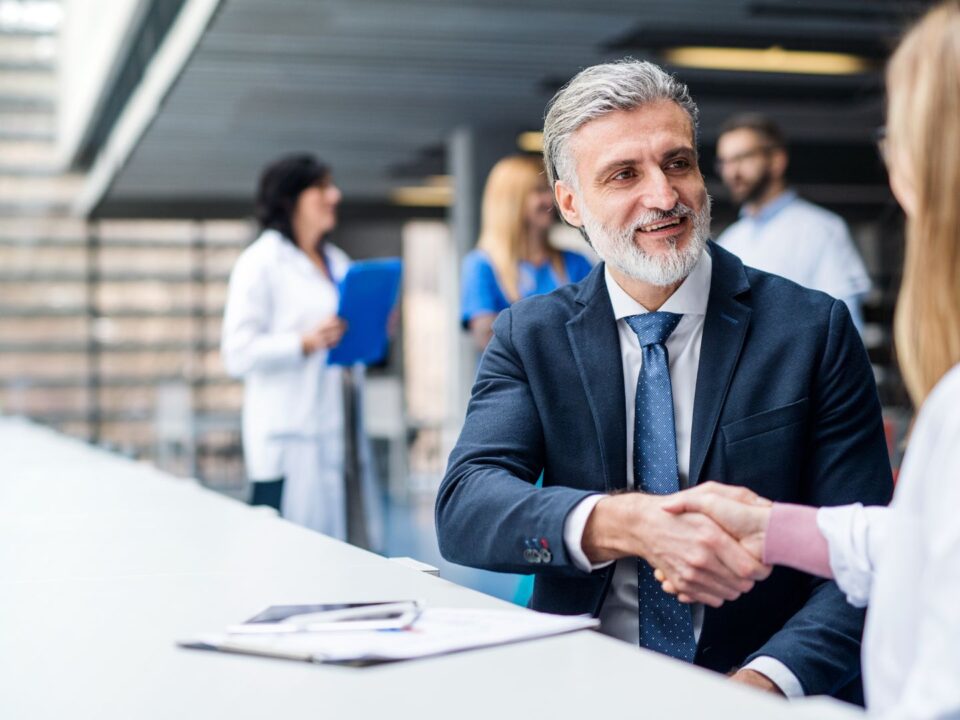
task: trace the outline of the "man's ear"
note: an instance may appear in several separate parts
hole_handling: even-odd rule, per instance
[[[583,224],[579,209],[579,200],[571,187],[561,180],[556,180],[554,187],[554,191],[556,203],[559,210],[565,221],[573,227],[579,227]]]

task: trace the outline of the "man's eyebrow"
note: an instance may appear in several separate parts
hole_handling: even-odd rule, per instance
[[[663,157],[670,157],[680,155],[690,156],[691,157],[696,158],[697,154],[695,149],[693,147],[686,145],[680,145],[682,146],[677,146],[666,151],[663,155]]]

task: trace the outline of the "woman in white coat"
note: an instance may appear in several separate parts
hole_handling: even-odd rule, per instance
[[[228,373],[244,380],[242,432],[246,471],[253,488],[251,503],[272,505],[291,521],[339,539],[347,539],[347,492],[345,477],[344,369],[327,363],[327,352],[339,343],[346,328],[337,313],[339,299],[337,285],[351,263],[346,253],[324,239],[336,224],[336,209],[342,197],[328,169],[308,154],[281,158],[264,169],[259,185],[255,212],[263,232],[241,255],[232,271],[222,331],[221,353]],[[363,496],[370,511],[375,509],[375,495],[361,419],[356,417],[359,443]]]
[[[869,605],[862,647],[864,687],[869,714],[890,718],[933,719],[960,718],[960,523],[957,519],[960,496],[960,199],[960,1],[952,0],[933,9],[903,40],[887,68],[888,105],[886,138],[881,147],[888,166],[891,188],[907,216],[906,256],[895,321],[898,358],[908,390],[918,410],[893,500],[889,507],[842,506],[822,509],[763,501],[744,490],[709,483],[677,496],[670,512],[696,511],[708,514],[765,563],[784,565],[834,579],[854,606]],[[663,577],[664,589],[691,600],[678,585]]]

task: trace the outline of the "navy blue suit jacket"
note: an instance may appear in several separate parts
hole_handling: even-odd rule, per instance
[[[482,359],[463,428],[437,497],[436,520],[441,552],[450,561],[491,570],[537,574],[531,604],[534,609],[561,614],[598,613],[613,576],[613,566],[589,574],[574,567],[561,539],[566,515],[588,495],[626,487],[625,396],[617,328],[601,264],[582,282],[519,302],[496,318],[493,337]],[[693,410],[690,484],[710,480],[745,486],[772,500],[820,506],[852,503],[887,504],[893,491],[876,388],[867,356],[844,303],[776,276],[745,267],[736,257],[710,242],[713,268]],[[849,605],[835,583],[779,567],[772,575],[738,600],[706,611],[695,662],[724,673],[760,654],[779,659],[796,675],[807,694],[836,694],[858,677],[863,612]],[[543,488],[534,486],[543,471]]]

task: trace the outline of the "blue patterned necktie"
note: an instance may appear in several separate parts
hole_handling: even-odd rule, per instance
[[[642,492],[661,495],[679,491],[674,411],[666,341],[681,319],[681,315],[665,312],[652,312],[624,318],[637,336],[642,350],[642,363],[636,389],[633,464],[635,487]],[[694,658],[696,649],[690,608],[662,590],[653,573],[653,568],[643,559],[638,560],[639,616],[639,646],[691,662]]]

